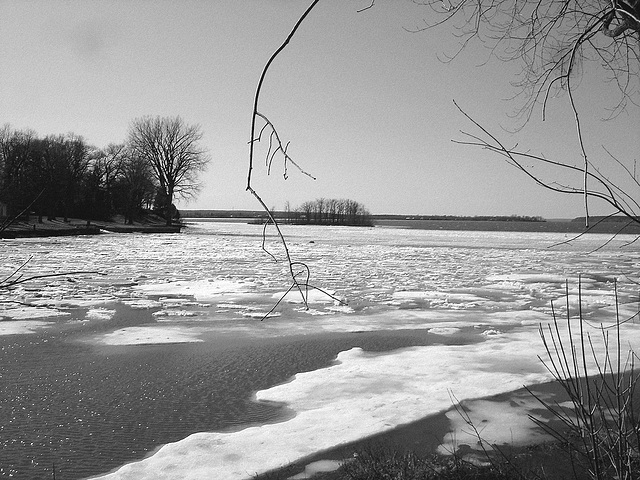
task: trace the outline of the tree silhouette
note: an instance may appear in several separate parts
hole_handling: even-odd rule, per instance
[[[186,198],[194,195],[199,190],[198,173],[205,169],[209,161],[208,153],[199,145],[203,135],[198,125],[188,125],[179,117],[158,117],[143,117],[134,120],[130,126],[128,143],[133,154],[147,161],[151,168],[156,179],[160,186],[163,202],[160,206],[165,216],[168,226],[172,223],[173,209],[173,203],[175,196]]]

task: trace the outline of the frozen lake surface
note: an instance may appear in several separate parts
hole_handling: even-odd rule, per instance
[[[301,226],[284,226],[293,259],[308,264],[312,283],[346,302],[347,306],[314,290],[307,310],[291,292],[272,317],[259,321],[290,287],[286,263],[274,261],[262,251],[262,227],[237,223],[195,222],[181,235],[109,235],[0,241],[0,275],[5,275],[33,256],[24,269],[25,276],[79,270],[100,272],[28,282],[2,294],[0,306],[0,475],[22,478],[52,478],[53,465],[61,479],[81,478],[114,471],[106,478],[211,478],[244,479],[321,451],[449,409],[452,392],[459,400],[485,397],[550,379],[536,357],[543,354],[537,325],[551,321],[549,302],[563,299],[568,279],[570,307],[576,307],[579,275],[582,283],[582,311],[593,325],[614,321],[613,279],[617,277],[622,318],[637,313],[640,247],[622,235],[593,253],[611,238],[605,235],[587,235],[567,245],[571,235],[552,233],[472,232]],[[520,410],[494,404],[498,420],[486,413],[487,435],[493,435],[490,426],[496,423],[509,437],[489,440],[532,442],[531,425],[518,425],[531,407],[524,399]],[[622,326],[627,348],[640,346],[640,327],[629,321]],[[283,251],[270,231],[265,247],[281,260]],[[505,417],[515,424],[505,429]]]

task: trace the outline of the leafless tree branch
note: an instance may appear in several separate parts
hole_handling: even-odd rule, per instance
[[[32,259],[34,257],[31,256],[6,277],[0,280],[0,290],[9,289],[17,285],[38,279],[49,278],[64,276],[70,276],[84,274],[101,274],[97,271],[73,271],[56,273],[25,276],[21,272]]]
[[[482,136],[468,133],[463,131],[462,134],[472,140],[464,141],[454,141],[455,143],[483,148],[503,156],[509,164],[517,168],[539,185],[547,189],[564,194],[579,194],[587,197],[602,200],[613,208],[612,216],[616,214],[626,216],[631,224],[640,224],[635,207],[639,204],[614,182],[600,173],[597,169],[590,170],[582,138],[580,135],[579,140],[585,162],[583,168],[578,167],[561,161],[557,161],[505,146],[499,139],[468,114],[454,101],[456,108],[481,131]],[[539,162],[559,169],[563,171],[580,172],[583,176],[583,183],[581,187],[560,184],[546,181],[531,171],[524,162],[525,160]],[[630,170],[624,169],[631,176]],[[590,228],[587,220],[586,229]],[[588,183],[593,181],[593,186]]]
[[[288,179],[288,165],[290,164],[297,168],[300,172],[309,177],[315,179],[311,174],[302,169],[298,163],[291,158],[287,151],[289,144],[283,144],[280,135],[273,124],[266,115],[259,112],[259,103],[262,86],[270,67],[279,54],[285,49],[305,19],[320,0],[314,0],[300,17],[284,41],[274,52],[265,65],[259,79],[254,98],[254,102],[251,120],[251,127],[249,147],[249,159],[246,190],[259,202],[268,217],[263,233],[262,249],[276,261],[276,257],[265,248],[266,229],[268,225],[272,224],[283,247],[289,273],[292,283],[287,291],[263,318],[268,318],[291,290],[298,290],[304,304],[308,310],[308,299],[309,289],[319,290],[335,300],[343,302],[325,291],[308,283],[310,272],[307,265],[292,259],[287,242],[276,219],[262,198],[252,186],[252,176],[254,167],[255,149],[256,144],[260,142],[264,133],[269,132],[268,148],[265,158],[265,165],[269,174],[276,154],[281,154],[283,158],[283,178]],[[299,280],[300,273],[295,270],[300,267],[306,272],[304,281]],[[265,122],[256,136],[257,125],[259,119]]]
[[[369,5],[357,10],[358,13],[365,11],[373,7],[375,3],[375,0],[371,0],[370,4]]]
[[[616,116],[629,103],[637,104],[640,93],[637,80],[640,69],[640,51],[638,42],[640,34],[640,0],[590,0],[586,2],[574,0],[414,0],[415,4],[427,7],[429,11],[421,25],[407,31],[418,32],[432,29],[445,24],[452,26],[460,44],[445,61],[453,59],[473,40],[487,48],[489,56],[505,61],[519,61],[523,67],[519,78],[512,84],[520,90],[516,97],[523,101],[515,117],[522,121],[520,128],[528,121],[536,105],[541,102],[544,117],[548,98],[560,92],[569,90],[571,76],[577,77],[585,71],[581,65],[596,60],[619,88],[620,96],[611,113]]]
[[[266,116],[256,110],[255,115],[265,121],[265,123],[258,136],[253,142],[260,142],[263,134],[268,127],[269,133],[270,131],[268,150],[265,159],[265,165],[267,168],[268,174],[270,174],[273,161],[276,154],[280,152],[283,158],[283,176],[285,180],[288,179],[288,164],[292,164],[294,166],[303,174],[316,181],[316,177],[307,172],[297,163],[293,160],[287,152],[288,147],[290,142],[283,146],[283,143],[274,125]],[[275,149],[274,146],[274,139],[275,141]]]

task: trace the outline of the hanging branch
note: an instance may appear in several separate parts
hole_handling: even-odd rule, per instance
[[[289,43],[302,23],[314,7],[318,4],[319,0],[314,0],[300,17],[280,47],[271,55],[264,68],[259,79],[254,98],[254,103],[251,122],[251,129],[247,183],[246,190],[251,193],[260,204],[268,217],[263,232],[262,249],[276,262],[276,257],[265,248],[266,230],[268,224],[273,224],[284,250],[285,255],[292,284],[271,309],[262,319],[267,318],[292,290],[298,290],[306,309],[309,309],[308,300],[309,291],[315,289],[320,291],[339,303],[344,304],[340,299],[319,288],[309,284],[310,270],[303,262],[293,261],[286,240],[276,219],[262,198],[252,186],[252,175],[254,166],[255,150],[255,145],[262,141],[263,134],[268,131],[268,148],[265,158],[265,166],[269,175],[275,157],[279,154],[283,157],[283,175],[286,181],[288,177],[288,164],[292,165],[305,175],[315,180],[313,176],[305,171],[287,152],[289,143],[284,144],[274,125],[267,116],[259,112],[259,102],[262,86],[271,64]],[[260,118],[264,124],[256,136],[257,125]],[[296,271],[299,267],[302,271]],[[302,275],[302,279],[298,278]]]
[[[0,280],[0,291],[4,289],[8,289],[17,285],[38,279],[85,274],[101,274],[97,271],[74,271],[57,273],[33,275],[25,277],[21,272],[28,263],[32,260],[33,256],[31,256],[11,273],[4,278]]]
[[[262,139],[262,135],[268,127],[270,131],[268,150],[265,156],[265,165],[267,168],[268,175],[270,174],[273,161],[276,155],[280,152],[283,158],[283,176],[285,180],[288,179],[288,165],[289,163],[296,167],[299,172],[316,181],[316,177],[307,172],[287,154],[287,150],[290,143],[289,141],[284,147],[282,141],[274,125],[266,116],[261,113],[256,111],[254,115],[262,119],[263,119],[265,123],[260,132],[257,138],[253,140],[253,143],[259,143]],[[275,141],[275,149],[274,146],[274,139]]]
[[[246,190],[259,199],[259,196],[252,187],[252,173],[254,162],[254,147],[256,136],[256,125],[258,117],[267,119],[258,113],[258,107],[262,86],[267,73],[272,63],[279,54],[283,51],[295,34],[301,24],[311,11],[317,4],[320,0],[314,0],[312,3],[298,20],[289,34],[281,45],[272,55],[267,62],[260,76],[254,97],[254,103],[251,124],[251,137],[249,156],[249,161]]]
[[[584,143],[580,119],[574,98],[573,91],[571,87],[571,75],[575,65],[577,52],[580,46],[588,39],[596,33],[594,33],[600,25],[596,23],[580,35],[572,47],[566,77],[566,86],[577,132],[578,139],[583,159],[583,198],[585,214],[585,228],[589,229],[589,211],[588,198],[589,200],[588,188],[589,170],[588,172],[589,163]]]
[[[357,13],[360,13],[373,7],[375,3],[375,0],[371,0],[370,4],[357,10]]]
[[[632,224],[640,225],[640,220],[634,211],[635,202],[618,186],[594,168],[579,167],[562,162],[549,159],[542,156],[520,151],[515,148],[508,148],[484,127],[467,113],[454,101],[456,108],[482,132],[483,137],[462,131],[461,133],[472,140],[466,141],[454,141],[454,143],[482,148],[499,154],[506,158],[508,163],[522,171],[537,184],[549,190],[565,194],[585,195],[589,198],[601,199],[615,209],[613,214],[619,214],[627,217]],[[583,176],[583,183],[579,188],[554,182],[548,182],[532,172],[523,162],[531,160],[556,167],[561,171],[575,172]],[[585,188],[588,184],[586,180],[592,182],[593,186]],[[584,148],[581,136],[580,138],[581,148]],[[627,174],[632,175],[630,171],[626,169]],[[593,228],[587,225],[587,229]]]

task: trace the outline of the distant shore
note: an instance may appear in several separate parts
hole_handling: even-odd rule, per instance
[[[592,218],[588,230],[583,219],[565,220],[529,220],[515,219],[483,220],[466,217],[450,217],[438,219],[427,219],[423,217],[407,217],[383,215],[373,215],[374,226],[380,228],[420,229],[425,230],[489,231],[504,232],[539,232],[562,233],[579,235],[586,233],[615,235],[620,234],[640,235],[640,225],[614,219],[604,221],[600,218]],[[36,217],[29,220],[15,222],[6,229],[0,232],[0,239],[26,238],[58,236],[93,235],[104,233],[179,233],[184,226],[181,222],[167,227],[164,219],[151,215],[131,224],[126,224],[122,218],[115,218],[110,221],[99,221],[76,219],[70,219],[66,222],[61,219],[51,220],[44,219],[40,223]],[[242,222],[251,223],[258,217],[248,215],[249,212],[237,212],[245,215],[191,216],[187,210],[183,215],[183,220],[192,221]]]
[[[564,220],[526,221],[487,220],[451,219],[432,220],[409,218],[382,218],[373,215],[374,227],[381,228],[389,228],[438,230],[517,232],[537,232],[564,233],[578,235],[586,233],[615,235],[620,234],[640,235],[640,225],[627,225],[628,222],[610,220],[601,222],[599,218],[590,219],[590,228],[586,230],[584,219]],[[256,217],[250,216],[230,216],[190,217],[186,211],[181,218],[188,223],[193,221],[210,222],[255,223]]]
[[[180,233],[183,224],[167,226],[165,220],[159,217],[149,216],[130,224],[125,224],[122,219],[116,218],[110,221],[97,221],[77,219],[70,219],[66,222],[61,219],[51,220],[44,219],[40,222],[37,218],[13,222],[8,228],[0,232],[0,239],[29,238],[84,235],[95,235],[103,233]]]
[[[545,232],[577,234],[585,233],[606,234],[614,235],[619,234],[625,234],[640,235],[640,224],[629,225],[623,222],[613,221],[603,221],[598,223],[596,219],[590,222],[590,228],[586,229],[584,221],[505,221],[465,220],[415,220],[411,219],[401,220],[374,220],[377,227],[434,230],[486,231],[521,232]]]

